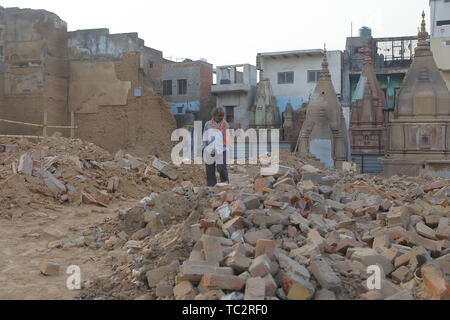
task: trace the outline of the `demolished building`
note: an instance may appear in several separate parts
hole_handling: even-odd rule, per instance
[[[324,50],[324,57],[318,83],[313,93],[309,102],[305,120],[298,138],[298,150],[301,155],[313,155],[330,168],[341,168],[343,162],[348,161],[348,154],[349,150],[347,129],[342,109],[335,92],[328,67],[326,50]]]
[[[170,146],[156,145],[154,141],[170,135],[175,126],[175,121],[167,104],[156,90],[160,90],[162,74],[162,52],[146,47],[143,40],[139,38],[137,33],[117,34],[109,34],[108,29],[81,30],[72,32],[67,32],[67,23],[54,14],[44,10],[39,10],[12,8],[0,8],[0,40],[4,53],[1,63],[0,74],[0,118],[42,125],[45,111],[48,117],[48,125],[59,126],[67,126],[70,122],[70,112],[75,114],[76,137],[93,142],[112,152],[122,149],[145,155],[151,153],[161,156],[170,155]],[[41,135],[37,128],[1,123],[1,134],[24,135]],[[68,134],[67,130],[49,129],[47,134],[51,134],[58,130],[64,135]]]
[[[385,95],[376,77],[371,56],[371,41],[365,48],[365,56],[362,73],[353,96],[351,112],[350,135],[352,160],[358,164],[362,173],[370,173],[377,174],[383,171],[382,167],[378,162],[378,158],[384,155],[386,132],[384,113],[387,108],[387,104]]]
[[[424,172],[432,176],[450,176],[450,93],[433,57],[428,39],[425,22],[425,13],[423,13],[422,25],[418,35],[418,45],[415,51],[415,55],[412,65],[405,78],[400,91],[393,117],[388,126],[388,143],[385,157],[379,160],[384,166],[384,172],[387,177],[394,175],[417,175]]]

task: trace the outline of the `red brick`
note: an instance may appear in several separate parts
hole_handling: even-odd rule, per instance
[[[247,279],[246,284],[244,299],[245,300],[264,300],[265,296],[265,290],[266,284],[264,279],[258,277],[256,278],[251,278]]]
[[[264,190],[264,188],[268,187],[268,177],[260,177],[255,179],[254,186],[255,193],[260,193],[262,194]]]
[[[206,229],[205,234],[211,236],[221,237],[224,236],[223,231],[215,227],[210,227]]]
[[[421,268],[421,272],[423,277],[425,286],[430,290],[435,298],[441,300],[450,300],[450,285],[446,280],[441,272],[432,265],[427,265]]]
[[[213,220],[209,220],[204,219],[200,220],[200,225],[201,227],[206,229],[211,227],[215,227],[215,221]]]
[[[237,276],[230,275],[212,274],[205,274],[200,282],[199,287],[206,289],[213,289],[234,290],[238,290],[238,291],[242,290],[246,282],[247,281]]]
[[[287,230],[290,237],[295,238],[297,237],[299,233],[296,227],[291,225],[289,225]]]
[[[230,233],[230,234],[236,231],[244,228],[244,221],[242,217],[241,216],[237,216],[227,222],[223,225],[223,229],[229,231]]]
[[[438,180],[440,181],[436,181],[424,187],[424,192],[426,193],[430,191],[432,191],[436,189],[440,189],[447,185],[446,184],[443,180]]]
[[[311,229],[310,231],[309,229],[307,236],[310,242],[316,245],[321,249],[319,250],[323,252],[325,245],[325,239],[322,238],[317,230],[313,229]]]
[[[260,255],[266,254],[269,259],[272,260],[275,247],[276,244],[274,240],[260,239],[259,239],[256,244],[255,257],[262,256]]]
[[[189,281],[182,281],[173,288],[173,294],[178,301],[188,295],[193,295],[195,294],[194,289],[192,285]]]
[[[254,259],[254,260],[249,269],[250,274],[254,277],[263,277],[267,275],[270,271],[271,264],[270,263],[270,259],[264,254]]]
[[[97,200],[97,201],[103,204],[108,205],[110,203],[110,199],[108,193],[105,191],[101,191],[98,193]]]
[[[185,261],[181,267],[181,277],[182,281],[187,280],[198,283],[201,279],[204,274],[213,273],[218,274],[229,275],[233,275],[233,269],[225,267],[218,267],[218,264],[210,264],[206,262],[202,261]]]
[[[205,260],[210,263],[219,263],[223,258],[223,248],[219,238],[213,237],[207,237],[203,236],[201,240],[203,245],[203,249],[205,257]]]
[[[241,200],[237,200],[233,202],[231,206],[231,216],[241,216],[244,212],[246,208],[245,207],[245,206]]]
[[[335,250],[337,252],[339,252],[343,254],[347,254],[346,253],[349,248],[353,248],[364,247],[365,245],[365,243],[359,242],[353,239],[349,239],[348,238],[341,240]]]

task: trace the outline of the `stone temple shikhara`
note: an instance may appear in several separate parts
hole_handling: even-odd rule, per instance
[[[365,167],[365,163],[377,164],[378,158],[384,155],[386,140],[386,122],[384,116],[384,111],[387,107],[386,97],[377,79],[371,56],[371,47],[370,42],[365,49],[365,57],[363,63],[362,73],[356,88],[354,96],[352,100],[352,109],[350,125],[350,139],[352,158],[356,158],[360,160],[361,166],[362,173],[377,173],[373,165]],[[381,171],[382,167],[378,164],[379,169]]]
[[[348,133],[342,109],[335,92],[328,67],[327,54],[324,49],[324,57],[321,70],[318,81],[307,108],[306,118],[303,124],[299,137],[298,150],[300,154],[307,155],[312,155],[331,168],[341,168],[343,162],[348,161],[349,150],[348,143]]]
[[[384,173],[386,177],[394,175],[417,175],[424,173],[433,176],[450,176],[450,94],[431,52],[425,22],[425,12],[423,18],[421,29],[418,34],[418,45],[415,51],[415,55],[412,65],[403,82],[398,96],[393,118],[388,125],[386,154],[379,162],[384,165]]]

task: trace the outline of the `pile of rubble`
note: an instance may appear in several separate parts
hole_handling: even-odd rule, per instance
[[[153,192],[161,192],[171,190],[177,183],[183,181],[183,173],[189,178],[194,174],[185,168],[172,168],[165,162],[152,156],[142,159],[126,154],[120,151],[114,156],[103,149],[91,143],[87,143],[79,139],[70,139],[56,136],[36,142],[25,139],[1,139],[0,144],[0,206],[6,210],[18,207],[24,208],[49,204],[68,204],[77,206],[83,203],[105,207],[115,200],[139,199]]]
[[[331,171],[304,164],[299,169],[282,166],[276,176],[257,176],[253,179],[236,184],[218,184],[215,188],[197,187],[186,181],[168,192],[152,195],[143,199],[133,208],[120,210],[117,217],[92,234],[97,249],[108,250],[113,272],[110,277],[85,282],[82,296],[91,299],[210,299],[233,300],[261,299],[322,300],[362,299],[367,300],[394,299],[450,299],[450,180],[422,177],[410,178],[394,176],[390,179],[341,171]],[[379,267],[380,289],[368,288],[373,266]]]

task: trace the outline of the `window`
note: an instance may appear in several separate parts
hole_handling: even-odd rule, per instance
[[[165,96],[172,95],[172,81],[170,80],[164,80],[163,83],[163,95]]]
[[[365,144],[369,144],[370,140],[369,136],[367,135],[365,135],[364,138],[364,142]]]
[[[150,59],[148,63],[148,67],[149,69],[153,68],[153,63]]]
[[[309,70],[307,74],[307,82],[311,83],[314,82],[318,82],[319,77],[320,73],[320,71],[316,70]]]
[[[226,122],[231,123],[229,124],[234,123],[234,107],[232,106],[227,106],[225,107],[226,117]]]
[[[440,20],[442,21],[437,21],[437,24],[436,22],[437,26],[439,26],[450,25],[450,20]]]
[[[278,84],[285,84],[294,83],[294,72],[279,72],[278,75]]]
[[[179,95],[183,95],[187,94],[187,80],[185,79],[182,79],[178,80],[178,93]]]
[[[179,114],[183,113],[183,107],[177,107],[177,111]]]

